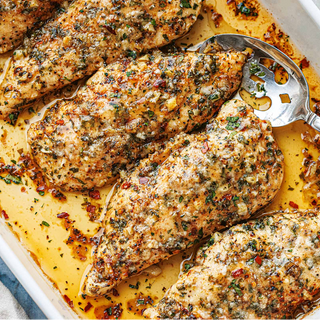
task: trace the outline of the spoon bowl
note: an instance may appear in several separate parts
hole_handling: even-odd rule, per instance
[[[235,34],[221,34],[212,37],[194,46],[188,48],[187,51],[197,51],[202,53],[210,51],[210,45],[214,50],[214,46],[218,45],[225,50],[234,49],[240,51],[249,50],[253,52],[244,67],[242,84],[237,94],[237,98],[241,98],[239,92],[244,89],[256,97],[260,98],[266,95],[271,99],[271,107],[264,111],[255,109],[255,114],[261,119],[270,121],[273,127],[281,127],[298,120],[302,120],[306,122],[315,129],[320,131],[320,117],[311,111],[309,101],[309,88],[306,80],[302,72],[295,62],[277,48],[261,40],[247,36]],[[275,74],[262,63],[262,59],[270,59],[274,61],[284,68],[288,75],[288,81],[284,84],[277,83],[275,80]],[[263,82],[263,89],[252,79],[252,75],[257,75]],[[284,101],[280,98],[283,96],[289,97]]]

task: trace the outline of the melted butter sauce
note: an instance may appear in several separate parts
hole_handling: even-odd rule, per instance
[[[0,205],[9,218],[0,220],[8,225],[35,259],[43,271],[61,293],[65,300],[81,318],[141,318],[141,310],[163,297],[166,291],[178,278],[180,271],[180,265],[185,269],[191,258],[186,258],[191,252],[175,256],[159,264],[163,272],[157,277],[144,273],[123,282],[117,289],[101,299],[89,299],[81,296],[81,285],[84,274],[92,262],[90,245],[85,259],[79,259],[75,249],[67,243],[70,233],[63,220],[56,215],[66,211],[73,222],[72,226],[88,237],[95,235],[101,226],[98,220],[91,219],[85,204],[90,200],[89,194],[64,193],[68,200],[63,202],[53,198],[49,193],[42,196],[36,191],[36,187],[28,177],[22,177],[23,185],[10,184],[0,181]],[[279,46],[298,63],[304,58],[274,24],[273,17],[255,1],[250,2],[256,9],[258,16],[237,15],[234,3],[227,5],[225,0],[206,0],[201,17],[188,35],[179,41],[179,43],[194,44],[218,33],[239,33],[261,38]],[[312,204],[304,202],[301,190],[304,183],[299,177],[303,157],[301,150],[307,146],[301,139],[301,133],[311,129],[301,121],[285,127],[273,129],[277,140],[285,156],[285,176],[283,185],[276,199],[267,209],[275,210],[288,208],[291,200],[301,208],[309,208]],[[48,103],[56,99],[72,94],[78,86],[74,85],[57,94],[44,98],[21,115],[15,127],[0,120],[0,160],[8,164],[13,160],[18,160],[20,148],[27,152],[26,133],[30,123],[42,117]],[[305,67],[303,70],[310,86],[311,98],[320,99],[320,80],[311,67]],[[103,208],[111,186],[100,189],[101,199],[95,201],[95,206]],[[0,58],[1,69],[5,70],[6,55]]]

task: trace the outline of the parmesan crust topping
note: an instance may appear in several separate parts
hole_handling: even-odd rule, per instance
[[[134,1],[130,0],[75,0],[65,12],[36,31],[30,38],[25,40],[24,46],[13,53],[6,75],[0,86],[0,118],[16,118],[18,113],[27,105],[47,93],[57,89],[93,73],[106,63],[110,63],[126,55],[136,57],[141,51],[165,45],[171,41],[180,37],[188,31],[195,22],[200,11],[202,0],[161,0],[157,1],[149,0]]]
[[[304,211],[278,213],[235,226],[221,234],[215,233],[205,247],[199,251],[196,261],[197,265],[181,277],[169,290],[164,298],[153,308],[147,309],[144,315],[153,319],[162,318],[240,319],[271,319],[292,318],[294,312],[299,305],[312,299],[319,290],[320,256],[320,229],[319,210],[308,210]]]
[[[251,107],[242,101],[232,100],[223,105],[218,115],[207,128],[206,132],[191,134],[180,134],[168,143],[162,152],[155,153],[141,162],[139,166],[126,176],[108,205],[105,221],[106,232],[96,253],[93,267],[86,280],[85,292],[90,295],[102,295],[128,277],[195,244],[213,232],[248,218],[254,213],[271,202],[281,185],[283,177],[283,156],[273,136],[270,123],[259,119],[255,116]]]
[[[112,183],[122,169],[128,170],[140,159],[161,146],[157,141],[170,138],[181,132],[189,132],[209,120],[239,87],[242,77],[242,68],[246,60],[246,54],[232,51],[213,54],[181,53],[166,55],[156,51],[135,60],[124,59],[100,69],[77,94],[74,99],[57,102],[43,120],[32,125],[28,133],[28,141],[31,147],[33,157],[50,182],[64,189],[73,191],[93,188]]]

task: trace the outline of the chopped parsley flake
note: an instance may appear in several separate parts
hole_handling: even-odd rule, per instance
[[[187,8],[191,8],[191,6],[189,0],[181,0],[180,3],[180,7]]]
[[[237,117],[228,117],[225,119],[229,122],[228,123],[226,127],[227,130],[231,130],[232,131],[239,127],[240,126],[240,122],[237,121],[241,118]]]

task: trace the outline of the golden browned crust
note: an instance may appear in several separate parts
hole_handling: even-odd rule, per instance
[[[319,210],[309,210],[305,211],[279,213],[233,227],[221,234],[216,233],[205,247],[198,252],[197,265],[181,277],[169,290],[166,296],[153,308],[147,309],[144,315],[153,319],[160,318],[196,318],[206,319],[210,318],[229,319],[273,319],[292,318],[293,313],[300,304],[309,301],[320,289],[319,281],[320,267],[320,227]]]
[[[117,177],[121,169],[127,169],[143,156],[151,152],[154,147],[153,142],[162,139],[168,139],[180,132],[188,132],[198,127],[213,116],[219,108],[238,88],[241,82],[243,66],[247,56],[238,52],[227,52],[208,55],[193,53],[184,53],[165,55],[156,51],[137,60],[131,61],[124,59],[99,70],[78,93],[74,99],[59,102],[49,111],[44,120],[33,124],[28,133],[28,140],[34,158],[47,177],[53,184],[72,191],[98,187],[111,182]]]
[[[1,0],[0,5],[0,54],[4,53],[17,47],[22,41],[25,34],[29,31],[38,27],[47,19],[53,16],[57,9],[59,9],[61,4],[69,1],[61,0]]]
[[[11,114],[12,119],[28,104],[47,93],[93,73],[106,63],[110,63],[124,55],[135,56],[143,50],[165,45],[186,33],[195,22],[201,6],[202,0],[162,0],[158,1],[144,0],[137,2],[129,0],[75,0],[66,11],[34,33],[31,38],[26,40],[24,47],[17,50],[13,53],[7,73],[0,87],[0,118],[6,118]]]
[[[249,217],[258,210],[270,203],[281,186],[283,175],[283,156],[273,136],[270,123],[259,119],[255,116],[251,107],[242,101],[233,100],[223,105],[218,115],[208,127],[206,132],[188,135],[182,133],[169,143],[162,153],[157,153],[145,160],[130,174],[126,177],[109,204],[105,222],[106,231],[95,256],[94,265],[87,278],[85,292],[90,295],[102,295],[124,279],[139,272],[151,265],[169,257],[191,246],[214,231],[234,224]]]

